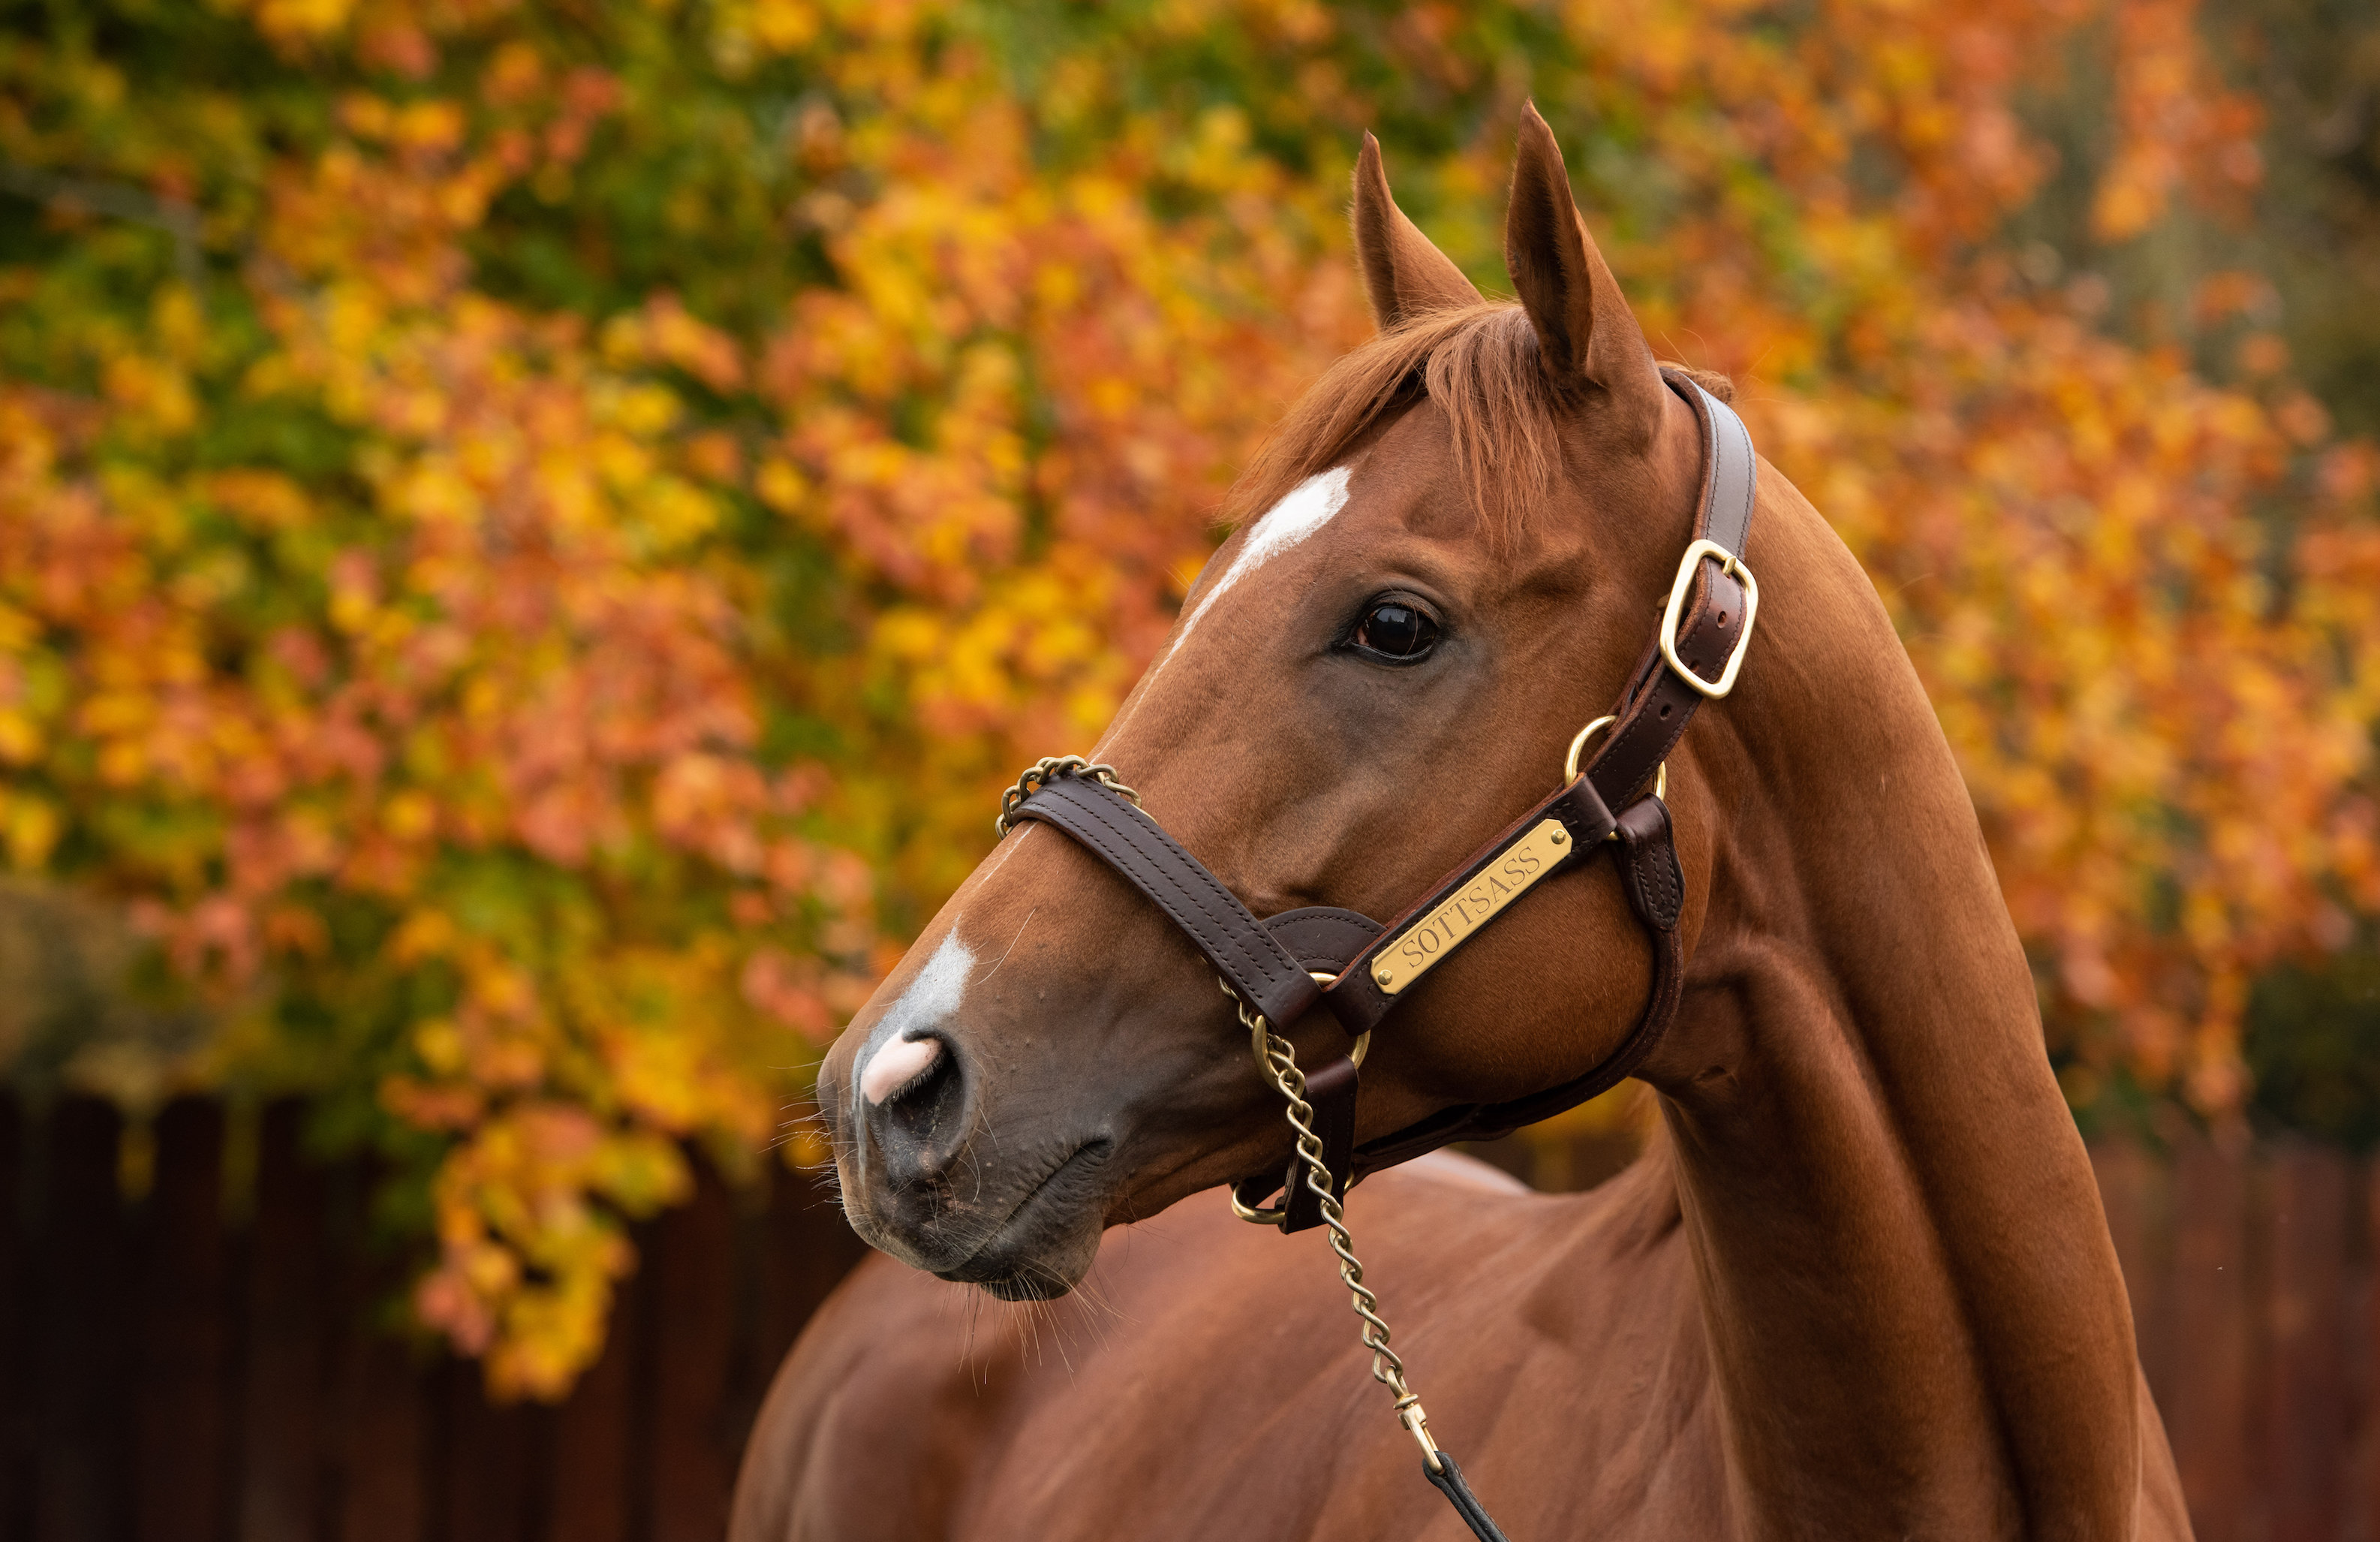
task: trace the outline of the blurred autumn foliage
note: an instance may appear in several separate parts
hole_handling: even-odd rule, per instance
[[[817,1052],[989,841],[991,796],[1025,759],[1088,744],[1170,624],[1237,467],[1296,390],[1370,326],[1347,260],[1342,192],[1360,129],[1378,130],[1407,211],[1492,289],[1512,121],[1532,93],[1560,133],[1596,230],[1663,353],[1736,376],[1755,436],[1866,562],[1917,659],[1972,783],[2078,1104],[2116,1076],[2222,1113],[2245,1095],[2238,1035],[2249,988],[2271,965],[2339,950],[2380,904],[2369,744],[2380,670],[2374,455],[2294,382],[2257,273],[2208,272],[2166,314],[2113,314],[2109,282],[2023,234],[2063,185],[2084,244],[2120,254],[2180,220],[2240,223],[2260,185],[2263,106],[2216,71],[2192,0],[1326,5],[1299,0],[11,0],[0,58],[0,846],[22,880],[65,883],[128,912],[221,1026],[165,1076],[317,1094],[326,1137],[382,1153],[394,1221],[435,1237],[413,1302],[505,1392],[556,1396],[595,1353],[633,1219],[685,1192],[684,1137],[748,1163],[770,1143]],[[2080,71],[2104,85],[2092,155],[2060,154],[2033,125]]]

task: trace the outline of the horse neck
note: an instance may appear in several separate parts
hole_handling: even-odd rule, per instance
[[[1867,579],[1807,503],[1770,481],[1750,548],[1765,589],[1755,661],[1732,701],[1706,713],[1689,735],[1703,806],[1679,808],[1709,832],[1708,902],[1677,1027],[1644,1075],[1660,1090],[1726,1432],[1733,1494],[1755,1534],[1793,1530],[1792,1516],[1870,1517],[1896,1534],[2129,1536],[2140,1465],[2131,1317],[2086,1155],[2046,1061],[2032,982],[1947,743]]]

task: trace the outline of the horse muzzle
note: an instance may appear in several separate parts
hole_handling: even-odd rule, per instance
[[[984,1077],[958,1038],[929,1032],[879,1045],[856,1079],[821,1078],[820,1103],[834,1137],[845,1214],[861,1239],[913,1266],[954,1281],[977,1284],[1006,1300],[1050,1299],[1072,1290],[1096,1257],[1107,1196],[1107,1165],[1116,1143],[1099,1132],[1070,1138],[1042,1135],[1023,1143],[991,1139],[982,1114]]]

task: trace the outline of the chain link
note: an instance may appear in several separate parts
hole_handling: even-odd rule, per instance
[[[1404,1364],[1390,1345],[1390,1329],[1379,1315],[1377,1296],[1364,1281],[1364,1268],[1354,1252],[1341,1202],[1334,1196],[1320,1139],[1312,1127],[1313,1108],[1305,1097],[1305,1076],[1296,1063],[1293,1046],[1229,989],[1243,1025],[1264,1044],[1266,1073],[1284,1099],[1304,1181],[1317,1197],[1342,1280],[1350,1292],[1353,1308],[1363,1323],[1361,1342],[1372,1354],[1371,1375],[1393,1394],[1396,1415],[1421,1446],[1430,1472],[1443,1471],[1419,1398],[1406,1383]]]
[[[1003,838],[1012,826],[1012,817],[1017,806],[1056,776],[1066,771],[1098,781],[1139,807],[1141,799],[1135,790],[1122,783],[1114,767],[1104,763],[1093,763],[1077,755],[1043,758],[1021,773],[1014,786],[1003,793],[995,825],[998,835]]]

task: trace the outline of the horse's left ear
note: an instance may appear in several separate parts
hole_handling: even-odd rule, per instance
[[[1542,360],[1558,383],[1599,389],[1619,413],[1642,419],[1648,434],[1663,408],[1660,395],[1665,389],[1640,327],[1577,211],[1563,159],[1549,128],[1532,103],[1524,107],[1505,235],[1508,270],[1539,339]]]

